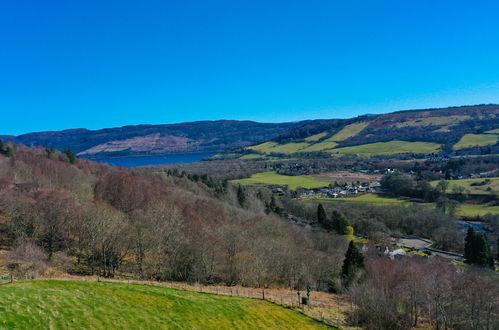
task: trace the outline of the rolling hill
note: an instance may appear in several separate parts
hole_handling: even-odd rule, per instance
[[[30,146],[48,146],[60,150],[71,148],[80,156],[92,156],[157,155],[177,153],[218,152],[231,148],[247,146],[273,138],[293,127],[304,122],[288,123],[260,123],[249,121],[221,120],[219,121],[199,121],[175,124],[155,125],[140,125],[96,130],[78,129],[29,133],[17,136],[0,135],[0,139]]]
[[[0,328],[12,329],[55,328],[59,329],[118,328],[168,328],[191,329],[207,328],[228,329],[240,328],[245,329],[255,328],[264,329],[325,329],[327,326],[302,314],[265,301],[244,298],[221,296],[159,287],[131,284],[76,281],[22,281],[0,287]]]
[[[273,155],[273,156],[310,153],[351,154],[362,156],[388,155],[409,153],[414,154],[425,154],[458,152],[462,154],[499,154],[498,138],[499,122],[499,105],[479,105],[447,108],[403,111],[379,115],[361,116],[349,119],[313,120],[294,127],[275,138],[246,148],[241,159],[257,159],[255,155]]]

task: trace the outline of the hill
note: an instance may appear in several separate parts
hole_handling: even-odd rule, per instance
[[[499,105],[480,105],[447,108],[403,111],[380,115],[361,116],[349,119],[313,120],[294,127],[275,138],[260,144],[247,147],[240,157],[244,159],[257,159],[258,155],[288,156],[292,154],[323,153],[328,154],[354,154],[362,156],[388,155],[409,153],[418,154],[447,153],[472,154],[494,154],[499,153],[498,137],[499,119]]]
[[[102,129],[98,130],[74,129],[59,131],[36,132],[15,136],[2,135],[0,139],[30,146],[49,146],[58,150],[73,149],[78,155],[93,156],[103,155],[107,156],[140,155],[156,155],[176,153],[219,152],[229,148],[235,148],[250,145],[272,138],[303,122],[289,123],[260,123],[249,121],[220,120],[218,121],[199,121],[175,124],[155,125],[141,125]]]
[[[316,329],[328,327],[300,313],[266,302],[258,300],[192,292],[159,287],[130,284],[75,281],[52,281],[24,281],[0,287],[0,327],[9,329],[58,328],[84,329],[93,328],[190,328],[247,329],[251,328],[268,329]]]

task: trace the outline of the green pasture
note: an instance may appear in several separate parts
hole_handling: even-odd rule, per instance
[[[291,189],[296,189],[297,187],[310,188],[324,187],[329,185],[332,182],[328,181],[319,179],[314,176],[307,175],[305,176],[293,176],[281,175],[274,172],[263,172],[254,174],[249,178],[242,179],[230,181],[237,184],[248,185],[279,185],[283,186],[287,185]]]
[[[447,180],[448,184],[447,193],[451,193],[454,186],[460,186],[464,188],[469,194],[486,195],[499,192],[499,177],[494,177],[490,178],[465,179],[457,180]],[[431,185],[435,187],[438,184],[439,180],[431,181]]]
[[[412,142],[395,140],[395,141],[373,143],[356,146],[346,147],[328,150],[329,153],[352,154],[356,154],[362,156],[368,156],[383,155],[407,153],[412,153],[425,154],[439,152],[441,147],[440,144],[424,142]]]
[[[453,146],[453,150],[458,150],[471,147],[478,146],[482,146],[493,145],[497,143],[499,139],[499,135],[495,134],[465,134],[460,140],[460,141]]]
[[[302,314],[265,301],[243,298],[191,292],[162,287],[133,284],[78,281],[40,280],[42,281],[23,281],[0,286],[0,328],[5,329],[216,329],[309,329],[326,328],[326,326]]]

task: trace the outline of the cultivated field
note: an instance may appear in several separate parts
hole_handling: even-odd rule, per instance
[[[374,175],[366,174],[358,172],[342,171],[335,171],[333,172],[328,172],[317,175],[315,177],[322,181],[327,181],[332,182],[336,181],[339,183],[346,183],[350,184],[350,183],[359,181],[362,182],[368,182],[373,183],[378,181],[383,176],[379,175]]]
[[[332,141],[343,141],[356,135],[369,125],[369,122],[359,122],[361,123],[357,123],[351,124],[346,126],[333,136],[329,139]]]
[[[297,187],[310,188],[323,187],[327,186],[332,182],[329,180],[321,180],[312,175],[300,176],[294,176],[280,175],[274,172],[263,172],[254,174],[249,178],[242,179],[236,180],[230,182],[246,185],[279,185],[283,186],[287,185],[291,189],[296,189]]]
[[[157,286],[149,286],[134,284],[80,281],[40,280],[42,281],[23,281],[0,286],[0,328],[14,329],[60,329],[153,328],[198,329],[202,328],[235,329],[312,329],[327,328],[323,324],[298,312],[281,307],[268,301],[179,290]]]
[[[401,122],[396,124],[395,126],[400,128],[405,127],[432,126],[449,125],[454,125],[459,123],[463,121],[471,119],[471,117],[467,115],[456,115],[452,116],[440,116],[422,117]]]
[[[499,135],[495,134],[465,134],[460,140],[460,141],[453,146],[453,150],[458,150],[475,146],[482,146],[493,145],[497,143],[499,139]]]
[[[499,177],[494,177],[492,178],[465,179],[459,180],[451,180],[447,181],[449,184],[447,191],[451,193],[454,186],[460,186],[464,187],[469,194],[487,195],[493,193],[499,193]],[[439,181],[437,180],[431,182],[432,186],[436,186]]]
[[[426,154],[440,151],[441,145],[435,143],[421,142],[395,141],[388,142],[380,142],[356,146],[346,147],[328,150],[329,153],[352,154],[356,154],[362,156],[384,155],[406,153],[421,153]]]
[[[420,200],[407,198],[399,198],[376,194],[366,194],[355,197],[318,199],[317,200],[332,202],[365,203],[377,206],[408,206],[414,203],[431,207],[435,207],[435,203],[427,203]],[[460,204],[456,213],[461,216],[475,217],[476,216],[483,216],[487,214],[499,214],[499,206],[483,204]]]
[[[295,153],[309,145],[306,143],[294,143],[280,144],[276,142],[266,142],[259,145],[253,146],[247,148],[249,149],[257,151],[264,153],[275,153],[290,154]]]

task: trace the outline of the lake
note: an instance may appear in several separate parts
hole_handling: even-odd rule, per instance
[[[179,163],[188,163],[201,161],[203,159],[214,155],[216,153],[197,153],[195,154],[176,154],[157,156],[141,156],[119,157],[114,157],[105,158],[107,157],[97,158],[88,158],[88,159],[99,162],[104,162],[112,165],[125,167],[129,168],[141,166],[154,165],[170,164]]]

